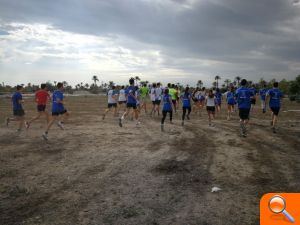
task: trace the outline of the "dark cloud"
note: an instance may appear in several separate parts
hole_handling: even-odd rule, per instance
[[[288,63],[300,62],[300,18],[300,8],[294,6],[300,2],[296,0],[253,0],[249,1],[231,0],[218,1],[214,0],[193,1],[183,0],[156,1],[144,0],[140,1],[132,0],[112,0],[108,1],[88,0],[74,0],[52,1],[29,0],[25,1],[9,0],[0,0],[0,19],[5,22],[48,23],[64,30],[79,33],[107,36],[108,35],[121,35],[145,44],[144,46],[154,46],[165,55],[167,66],[177,66],[171,63],[171,58],[182,59],[189,58],[215,60],[232,64],[232,68],[222,68],[233,73],[248,73],[257,79],[257,73],[245,68],[254,68],[251,70],[263,70],[272,74],[274,70],[285,70],[289,76],[295,76],[297,71],[290,71]],[[180,68],[187,71],[195,71],[199,69],[196,65],[181,65]],[[131,43],[122,43],[134,49],[141,46]],[[253,59],[253,52],[258,52],[260,57]],[[213,67],[207,71],[214,72]]]

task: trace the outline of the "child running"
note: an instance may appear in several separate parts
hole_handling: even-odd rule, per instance
[[[240,129],[242,138],[247,136],[247,132],[246,127],[249,121],[250,117],[249,117],[251,106],[251,99],[253,96],[253,92],[249,90],[246,86],[247,85],[247,81],[246,79],[242,79],[241,83],[241,87],[237,89],[235,96],[237,100],[238,104],[240,121]]]
[[[141,105],[141,110],[144,109],[145,111],[146,114],[147,112],[147,104],[146,100],[149,93],[149,88],[148,88],[146,83],[144,83],[142,87],[140,89]]]
[[[266,94],[268,90],[267,87],[267,86],[268,85],[264,84],[262,89],[259,90],[259,92],[261,103],[262,112],[265,113],[266,113],[266,100],[265,102],[266,98]]]
[[[136,125],[139,125],[140,123],[138,119],[138,115],[137,105],[136,92],[136,88],[134,85],[135,81],[132,77],[129,81],[130,86],[126,89],[127,101],[126,110],[122,116],[123,117],[119,118],[119,126],[122,127],[123,125],[123,121],[130,112],[132,108],[136,121]]]
[[[112,108],[114,108],[114,116],[117,116],[117,104],[118,94],[116,90],[115,91],[116,87],[114,86],[112,86],[112,89],[108,91],[107,95],[108,97],[108,105],[104,112],[102,119],[104,120],[106,116],[106,114],[110,111],[111,111]]]
[[[164,129],[164,122],[168,113],[169,113],[170,117],[170,122],[172,125],[172,121],[173,107],[171,95],[169,95],[169,89],[165,89],[164,91],[163,100],[163,107],[162,112],[163,116],[161,122],[161,130],[163,133]]]
[[[23,108],[23,104],[24,102],[22,94],[23,88],[21,85],[17,85],[16,90],[11,99],[13,108],[13,118],[7,118],[6,121],[7,128],[11,121],[17,121],[19,124],[17,131],[17,132],[21,132],[24,123],[25,117],[24,119],[25,113]]]
[[[234,107],[236,103],[235,98],[235,90],[234,86],[231,86],[230,88],[230,92],[229,90],[226,95],[227,103],[227,112],[228,110],[227,117],[228,122],[231,118],[232,111],[233,113],[234,111]]]
[[[119,92],[119,96],[118,101],[119,107],[117,108],[121,108],[121,105],[124,110],[125,112],[126,108],[126,103],[127,99],[126,98],[126,93],[125,88],[126,87],[122,86],[120,91]]]
[[[216,98],[213,92],[214,91],[210,89],[208,93],[208,94],[205,99],[205,103],[208,115],[209,125],[213,127],[214,125],[212,124],[212,120],[216,119],[215,118],[216,104]]]
[[[41,84],[41,89],[36,92],[35,95],[35,99],[37,106],[37,113],[36,117],[32,118],[30,121],[26,122],[25,123],[26,130],[27,128],[28,130],[33,121],[37,120],[38,119],[43,115],[45,116],[47,124],[49,123],[49,115],[47,111],[46,110],[47,101],[51,99],[49,94],[48,92],[47,85],[45,84]]]
[[[215,96],[216,100],[216,104],[217,112],[220,112],[221,110],[222,98],[222,94],[219,88],[217,88],[216,91]]]
[[[281,100],[283,96],[282,92],[279,90],[278,86],[278,82],[274,82],[273,87],[273,88],[268,91],[266,95],[266,104],[269,100],[269,106],[272,112],[271,117],[271,124],[273,132],[274,133],[276,133],[276,126],[278,118],[278,116],[281,106]]]
[[[63,90],[64,92],[64,87],[63,83],[59,82],[58,84],[57,82],[57,89],[58,90],[54,91],[52,98],[52,115],[51,119],[50,119],[46,129],[42,136],[45,139],[43,140],[48,140],[48,133],[55,120],[56,122],[61,115],[61,119],[58,121],[57,125],[63,130],[64,130],[64,122],[69,116],[69,114],[67,110],[64,106],[64,97]]]
[[[185,91],[182,95],[181,97],[183,113],[182,116],[182,126],[184,126],[184,122],[186,116],[189,121],[190,120],[190,116],[189,118],[191,111],[191,95],[189,91],[189,87],[186,87]],[[187,115],[186,114],[186,112],[188,112]]]

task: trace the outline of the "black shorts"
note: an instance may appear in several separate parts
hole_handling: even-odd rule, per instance
[[[117,107],[117,103],[108,103],[108,108],[112,108],[112,107],[116,108]]]
[[[177,101],[172,99],[173,106],[174,104],[175,106]]]
[[[255,105],[256,103],[256,99],[252,98],[251,97],[251,101],[250,99],[252,105]]]
[[[25,113],[23,109],[19,109],[17,110],[13,110],[13,115],[15,116],[19,116],[20,117],[25,115]]]
[[[278,116],[280,109],[280,107],[270,107],[270,108],[274,115]]]
[[[182,107],[183,110],[186,110],[191,111],[191,107]]]
[[[246,109],[240,108],[239,111],[239,116],[241,120],[249,120],[250,116],[249,118],[250,110],[251,109]]]
[[[136,103],[127,103],[127,108],[130,108],[137,109],[137,107]]]
[[[57,116],[62,115],[68,112],[67,111],[66,109],[62,111],[60,111],[52,112],[52,116]]]
[[[37,105],[37,111],[40,112],[45,112],[46,106],[47,105]]]
[[[207,111],[214,113],[215,113],[215,106],[208,106],[206,107]]]
[[[121,105],[122,104],[126,104],[127,101],[119,101],[117,102]]]
[[[153,103],[156,105],[160,105],[161,101],[162,100],[157,100]]]

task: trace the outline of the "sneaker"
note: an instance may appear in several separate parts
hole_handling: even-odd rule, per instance
[[[105,118],[105,114],[103,114],[102,119],[103,121]]]
[[[8,127],[10,122],[10,118],[6,118],[6,126]]]
[[[42,136],[45,141],[49,140],[48,139],[48,137],[46,133],[43,133]]]
[[[274,126],[272,129],[273,133],[277,133],[276,128]]]
[[[187,116],[187,120],[190,120],[190,118],[188,114]]]
[[[161,131],[164,132],[164,124],[161,124]]]
[[[266,113],[266,111],[267,110],[263,109],[263,113]]]
[[[136,126],[139,126],[141,123],[139,120],[136,124]]]
[[[25,128],[28,129],[29,129],[30,125],[29,122],[26,121],[25,124]]]
[[[119,118],[119,126],[122,127],[122,120],[123,119]]]
[[[57,124],[60,129],[64,130],[64,126],[62,122],[60,120]]]

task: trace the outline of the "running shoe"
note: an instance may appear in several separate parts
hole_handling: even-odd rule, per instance
[[[49,140],[48,139],[48,137],[46,133],[43,133],[42,136],[45,141]]]
[[[62,122],[60,120],[57,124],[60,129],[64,130],[64,126]]]
[[[25,128],[28,129],[29,129],[30,126],[29,122],[25,121]]]

